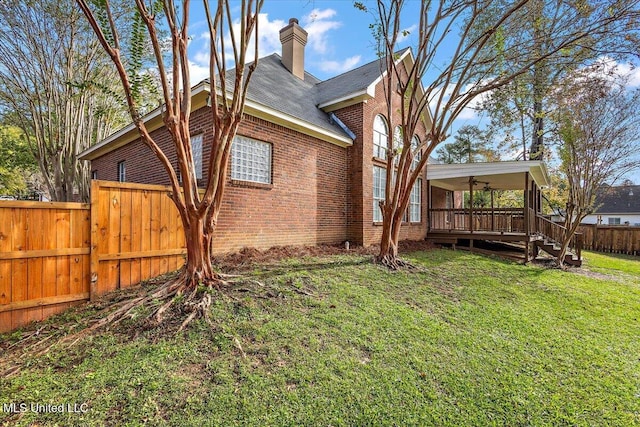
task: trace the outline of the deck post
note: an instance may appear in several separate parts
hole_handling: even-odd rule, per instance
[[[525,172],[524,201],[524,208],[525,246],[525,264],[528,263],[530,255],[530,247],[529,214],[529,207],[530,197],[529,186],[530,188],[529,179],[529,172]]]
[[[473,191],[474,177],[470,175],[469,180],[470,195],[469,198],[469,230],[472,235],[473,231]]]
[[[494,189],[491,189],[490,191],[491,207],[491,231],[495,231],[495,221],[494,202]]]
[[[426,180],[427,186],[427,231],[428,233],[431,229],[432,215],[432,210],[431,189],[431,184],[430,180]]]

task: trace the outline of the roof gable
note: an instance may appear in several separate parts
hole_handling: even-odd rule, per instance
[[[382,78],[386,73],[384,59],[380,58],[371,62],[322,82],[318,83],[319,97],[318,107],[325,108],[331,105],[344,101],[353,99],[359,102],[362,97],[367,98],[371,98],[375,96],[375,86]],[[410,48],[406,48],[396,53],[397,61],[403,61],[411,51]]]
[[[351,145],[354,135],[331,111],[351,103],[363,102],[375,96],[375,86],[384,76],[382,59],[378,59],[325,81],[321,81],[306,71],[304,80],[298,78],[289,72],[282,63],[280,55],[272,54],[259,59],[258,64],[251,78],[245,106],[246,113],[342,146]],[[139,138],[135,125],[131,124],[81,153],[79,158],[92,160]],[[158,108],[144,118],[145,122],[152,130],[162,126],[161,113],[162,109]],[[203,92],[202,100],[192,103],[193,110],[207,106],[204,95],[209,92],[209,81],[205,80],[194,87],[194,96],[197,89]],[[397,61],[411,60],[410,47],[397,52]],[[233,82],[234,74],[232,69],[227,71],[227,78],[229,83]],[[329,105],[333,108],[323,108]]]

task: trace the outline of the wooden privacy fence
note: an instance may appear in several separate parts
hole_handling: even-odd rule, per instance
[[[6,332],[35,320],[42,320],[69,307],[113,290],[132,286],[142,281],[180,268],[184,262],[185,242],[182,226],[177,210],[169,197],[170,188],[163,186],[97,181],[92,182],[91,205],[76,203],[0,202],[0,332]]]
[[[624,226],[606,226],[591,224],[581,224],[577,231],[583,234],[583,244],[584,249],[598,251],[602,252],[619,253],[634,255],[640,255],[640,227]]]

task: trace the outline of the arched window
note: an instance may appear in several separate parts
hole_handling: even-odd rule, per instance
[[[411,166],[411,169],[414,170],[418,167],[418,163],[420,162],[421,158],[421,150],[418,151],[418,147],[420,146],[420,141],[418,137],[414,135],[411,142],[411,147],[413,155],[414,155]]]
[[[386,152],[388,145],[388,127],[385,119],[381,115],[377,115],[374,120],[373,131],[373,156],[382,159],[386,159]]]

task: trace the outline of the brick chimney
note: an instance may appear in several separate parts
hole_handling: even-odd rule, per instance
[[[302,80],[304,80],[304,48],[307,42],[307,33],[303,28],[299,26],[297,19],[291,18],[288,25],[280,30],[280,40],[282,44],[282,63],[291,73]]]

